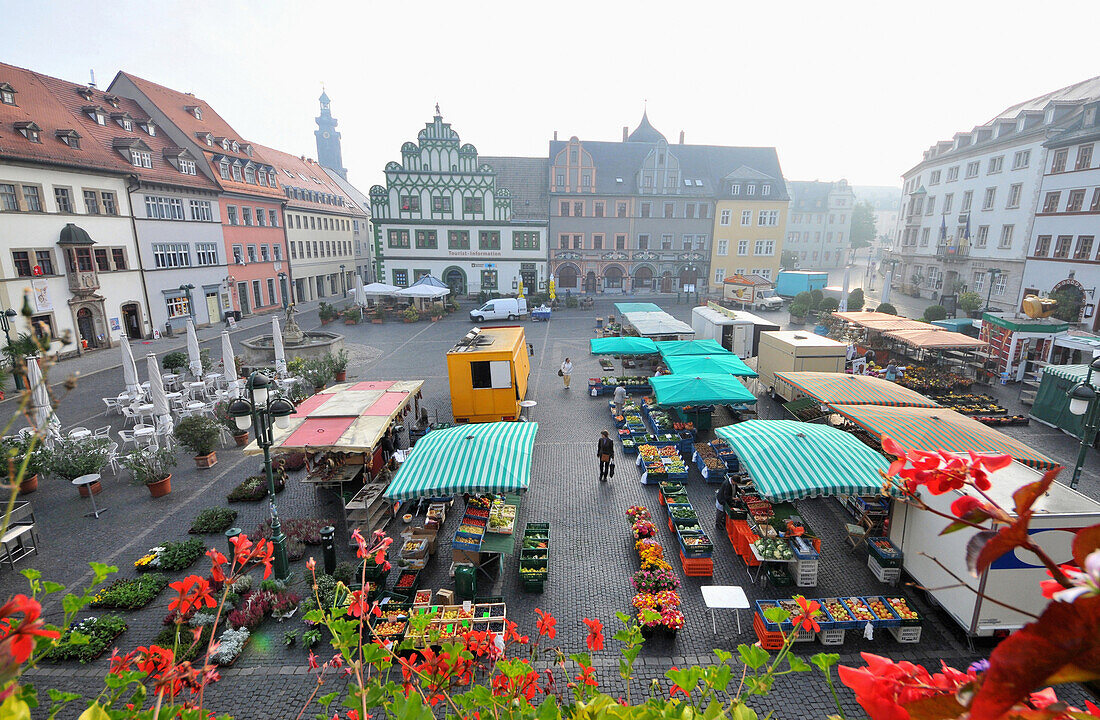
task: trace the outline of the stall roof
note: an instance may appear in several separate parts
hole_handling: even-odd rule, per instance
[[[816,372],[778,372],[774,374],[819,402],[834,405],[870,405],[887,406],[940,407],[938,403],[916,392],[903,387],[893,382],[878,377],[840,373]]]
[[[682,406],[720,404],[748,404],[757,402],[755,395],[733,376],[728,374],[699,374],[695,375],[666,375],[650,378],[650,384],[653,388],[659,405],[670,406]]]
[[[854,422],[876,437],[887,434],[905,448],[956,453],[971,451],[980,454],[1008,454],[1025,464],[1042,469],[1061,467],[1058,463],[1032,449],[1024,443],[966,416],[946,408],[888,407],[865,405],[831,405],[833,410]]]
[[[884,337],[894,339],[916,348],[941,350],[956,349],[976,349],[988,347],[988,343],[978,339],[959,333],[941,329],[932,329],[926,328],[918,330],[900,330],[883,332]]]
[[[848,494],[873,494],[881,492],[884,482],[880,472],[888,468],[885,458],[848,433],[823,425],[783,420],[750,420],[719,428],[714,432],[732,446],[743,466],[747,468],[758,492],[769,500],[782,501],[808,497]]]
[[[948,318],[941,320],[931,321],[933,325],[956,332],[960,332],[963,328],[972,328],[974,325],[974,320],[970,318]]]
[[[713,355],[732,354],[714,339],[707,338],[698,340],[663,341],[657,343],[657,348],[664,359],[671,356],[690,355]]]
[[[632,355],[657,354],[658,350],[655,342],[648,338],[624,336],[625,337],[594,338],[590,340],[590,347],[592,354],[599,355],[603,354]]]
[[[465,424],[450,428],[430,431],[418,441],[386,490],[385,497],[397,500],[414,498],[449,496],[465,493],[514,492],[529,487],[533,447],[538,425],[532,422],[496,422],[491,423]]]
[[[651,303],[641,303],[621,302],[614,305],[616,310],[620,315],[630,312],[661,312],[662,310],[658,305]]]
[[[665,363],[670,371],[674,374],[725,374],[749,377],[757,377],[758,373],[748,366],[737,355],[729,353],[718,355],[675,355],[665,358]]]
[[[407,381],[370,381],[335,385],[304,400],[290,419],[287,429],[274,428],[272,450],[278,452],[327,449],[347,453],[371,452],[395,418],[410,405],[423,386],[423,380]],[[262,450],[254,440],[245,449],[245,454],[261,454]]]
[[[1070,323],[1053,318],[1040,318],[1014,317],[1007,314],[996,314],[987,312],[983,314],[982,319],[983,324],[987,322],[993,325],[999,326],[1018,333],[1054,334],[1065,332],[1070,327]]]
[[[694,335],[694,329],[688,324],[678,320],[664,311],[656,311],[654,312],[628,312],[623,314],[624,321],[635,328],[640,336]]]
[[[939,328],[931,326],[927,323],[915,320],[897,317],[890,320],[869,320],[858,324],[862,327],[879,332],[905,330],[934,331],[939,330]]]
[[[854,324],[861,325],[865,322],[872,321],[877,321],[898,320],[899,316],[886,313],[882,313],[870,311],[851,311],[849,312],[832,312],[833,316]]]

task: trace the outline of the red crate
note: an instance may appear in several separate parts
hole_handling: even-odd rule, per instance
[[[710,558],[686,558],[681,549],[680,554],[683,570],[685,575],[691,577],[709,577],[713,576],[713,560]]]
[[[753,626],[759,641],[762,648],[768,650],[777,650],[782,647],[784,640],[784,636],[782,632],[770,631],[766,630],[762,616],[758,613],[754,613]]]

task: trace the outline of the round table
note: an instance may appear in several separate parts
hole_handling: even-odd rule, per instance
[[[200,381],[198,382],[193,382],[185,383],[184,386],[187,390],[189,396],[193,397],[197,394],[206,395],[206,384]]]
[[[518,402],[518,404],[521,409],[521,415],[523,415],[523,411],[527,409],[527,415],[523,416],[524,421],[529,421],[529,415],[530,409],[538,405],[537,401],[531,400],[523,400]]]
[[[181,399],[183,397],[183,393],[179,392],[166,392],[166,399],[170,401]]]
[[[72,484],[79,487],[84,486],[88,486],[88,492],[92,502],[93,508],[93,512],[84,514],[87,516],[95,516],[98,520],[99,513],[104,512],[107,508],[97,508],[95,498],[90,486],[100,480],[101,476],[93,473],[81,476],[72,480]]]
[[[85,429],[75,430],[70,432],[68,436],[71,439],[75,440],[79,440],[88,438],[92,436],[92,431]]]

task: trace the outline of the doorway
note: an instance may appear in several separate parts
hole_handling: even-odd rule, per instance
[[[212,324],[221,321],[220,306],[220,298],[217,290],[206,291],[205,295],[208,313],[208,322]]]
[[[672,273],[667,271],[662,274],[660,281],[660,293],[668,293],[672,292]]]
[[[248,296],[248,287],[246,282],[239,282],[237,285],[237,291],[240,307],[240,311],[242,315],[246,315],[250,313],[250,308]]]
[[[127,337],[133,339],[138,339],[143,337],[141,326],[141,317],[139,308],[136,303],[127,303],[121,307],[123,323],[123,329]]]
[[[77,310],[77,322],[78,332],[82,341],[82,345],[89,350],[98,347],[96,334],[94,317],[90,309],[84,307]]]
[[[442,280],[450,289],[452,296],[461,296],[466,294],[466,277],[464,272],[459,268],[455,267],[451,267],[444,272]]]
[[[589,271],[586,276],[584,283],[584,292],[587,294],[595,293],[597,282],[595,272]]]

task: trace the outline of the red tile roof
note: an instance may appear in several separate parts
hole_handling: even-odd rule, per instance
[[[257,154],[276,167],[284,192],[289,188],[326,194],[343,200],[343,205],[317,202],[293,196],[287,198],[288,207],[357,216],[366,217],[366,213],[357,206],[353,199],[349,197],[339,185],[332,180],[322,167],[314,160],[291,155],[268,147],[257,145],[255,149]]]

